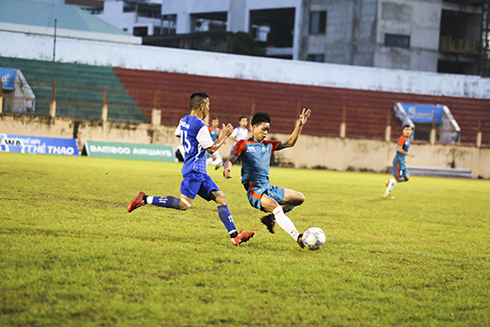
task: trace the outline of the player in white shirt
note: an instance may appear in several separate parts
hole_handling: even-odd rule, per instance
[[[248,137],[248,132],[249,132],[247,128],[248,124],[248,120],[246,116],[241,116],[239,119],[239,126],[235,128],[233,132],[230,136],[229,138],[234,141],[234,143],[230,152],[230,156],[233,151],[237,142],[241,140],[246,140]],[[217,165],[215,167],[216,170],[222,167],[224,163],[221,163]]]

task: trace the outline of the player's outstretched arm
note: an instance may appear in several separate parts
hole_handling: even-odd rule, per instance
[[[230,155],[228,159],[224,164],[223,166],[224,166],[223,176],[225,179],[229,179],[232,178],[231,173],[232,166],[236,161],[238,158],[238,157],[234,155]]]
[[[207,148],[207,152],[211,154],[212,154],[218,150],[224,143],[226,139],[230,136],[234,129],[232,125],[230,124],[227,125],[223,124],[222,132],[221,133],[217,140],[215,141],[211,147]]]
[[[285,148],[294,146],[296,143],[298,139],[303,127],[306,123],[311,113],[311,111],[312,110],[303,108],[302,112],[299,116],[298,123],[292,133],[287,140],[282,142],[282,147],[280,148]]]
[[[397,151],[412,158],[414,157],[414,154],[411,154],[405,151],[402,146],[399,145],[397,148]]]

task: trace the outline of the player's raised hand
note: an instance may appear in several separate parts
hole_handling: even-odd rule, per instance
[[[227,137],[231,135],[234,129],[232,125],[230,123],[226,124],[228,125],[222,124],[222,130],[223,136],[224,134],[226,138]]]
[[[311,110],[309,109],[303,108],[302,112],[299,116],[299,121],[300,125],[305,125],[311,113]]]

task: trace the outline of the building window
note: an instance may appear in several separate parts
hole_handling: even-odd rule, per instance
[[[308,54],[307,57],[307,61],[316,62],[322,62],[322,64],[325,60],[324,59],[324,54]]]
[[[200,13],[191,15],[191,32],[226,32],[227,26],[227,12],[211,12],[209,13]]]
[[[251,34],[255,41],[260,42],[264,42],[265,44],[268,40],[268,36],[271,31],[271,29],[269,26],[263,25],[262,26],[253,24],[251,27]]]
[[[148,28],[147,26],[143,26],[141,27],[134,27],[133,30],[133,35],[136,36],[147,36],[148,34]]]
[[[403,48],[407,49],[410,48],[410,35],[392,34],[386,33],[385,35],[384,46],[391,47],[396,47]]]
[[[325,11],[318,11],[314,12],[310,12],[310,16],[309,33],[312,34],[325,34],[326,32],[326,26],[327,12]]]
[[[177,16],[176,14],[172,14],[168,15],[163,15],[161,19],[160,25],[157,29],[156,27],[154,35],[174,35],[176,34]]]

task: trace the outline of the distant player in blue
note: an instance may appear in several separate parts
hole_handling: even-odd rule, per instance
[[[287,140],[281,141],[271,141],[265,140],[270,129],[271,121],[269,114],[262,112],[256,113],[252,118],[252,135],[251,139],[238,141],[230,156],[224,165],[224,171],[223,175],[227,179],[231,178],[231,167],[240,157],[242,161],[241,181],[247,191],[249,202],[252,206],[260,210],[271,213],[261,218],[262,223],[266,226],[271,233],[275,233],[274,227],[276,222],[282,228],[304,249],[301,233],[296,228],[291,220],[285,214],[304,202],[305,198],[303,194],[296,191],[280,187],[270,185],[269,178],[270,159],[272,152],[294,146],[298,139],[304,125],[307,121],[310,115],[310,110],[303,110],[299,117],[298,123],[294,130]]]
[[[144,192],[140,192],[128,205],[128,212],[131,212],[137,208],[149,203],[157,206],[175,209],[186,210],[190,208],[193,201],[197,195],[207,201],[213,200],[217,203],[218,215],[228,231],[232,242],[235,246],[247,241],[255,234],[253,232],[247,233],[237,232],[232,216],[229,211],[227,204],[227,199],[207,173],[206,168],[206,152],[212,154],[218,150],[233,131],[233,126],[229,123],[226,127],[223,123],[222,135],[213,143],[208,129],[203,120],[208,114],[210,109],[210,101],[208,95],[204,93],[193,93],[190,98],[191,113],[181,119],[175,133],[180,138],[185,151],[183,168],[182,169],[183,180],[180,187],[181,193],[180,199],[172,196],[147,196]]]
[[[406,156],[413,158],[415,154],[409,154],[408,152],[410,145],[410,137],[412,133],[412,129],[410,125],[403,125],[403,134],[400,138],[397,145],[397,151],[395,156],[393,160],[393,178],[388,181],[385,181],[386,189],[384,196],[385,197],[395,198],[391,194],[391,192],[394,188],[398,182],[407,182],[410,178],[409,172],[405,164],[405,160]]]

